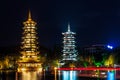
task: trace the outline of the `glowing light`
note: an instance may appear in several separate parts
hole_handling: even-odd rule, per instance
[[[76,80],[77,79],[76,72],[77,71],[63,71],[63,79],[61,80]]]
[[[111,68],[103,67],[105,68],[101,67],[91,67],[89,68],[82,67],[78,68],[58,68],[58,70],[64,70],[62,71],[67,70],[98,70],[109,71],[107,70],[113,71],[111,70],[116,70],[120,71],[120,68]]]
[[[107,74],[105,72],[101,72],[101,74]]]
[[[38,68],[37,71],[42,72],[42,68]]]
[[[39,78],[41,78],[41,76],[37,76],[41,73],[35,72],[22,72],[21,78],[23,78],[20,80],[36,80]],[[42,79],[39,79],[40,80]]]
[[[69,80],[68,77],[68,72],[67,71],[63,71],[63,80]]]
[[[26,68],[18,68],[18,72],[22,72],[26,71]]]
[[[54,67],[55,71],[57,68],[58,67]]]
[[[107,48],[112,49],[113,49],[113,46],[107,45]]]
[[[76,71],[70,71],[70,80],[76,80]]]
[[[55,72],[54,70],[55,78],[54,80],[57,80],[57,68],[56,67],[54,68]]]
[[[115,80],[115,73],[110,71],[107,73],[107,80]]]

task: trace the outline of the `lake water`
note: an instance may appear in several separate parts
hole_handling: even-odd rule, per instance
[[[42,71],[36,71],[22,72],[12,72],[6,71],[8,72],[1,72],[0,75],[0,80],[108,80],[107,78],[106,79],[94,78],[90,78],[80,77],[78,76],[78,72],[76,71],[55,71],[51,73],[52,72],[46,72],[48,71],[44,72],[46,71],[40,72]],[[109,80],[113,80],[115,79],[111,79],[111,77]]]

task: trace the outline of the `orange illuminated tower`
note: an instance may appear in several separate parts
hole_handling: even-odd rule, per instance
[[[37,30],[36,24],[38,24],[36,22],[32,20],[31,16],[31,12],[29,10],[28,19],[28,20],[24,22],[23,21],[24,26],[23,29],[23,33],[21,45],[21,51],[20,52],[21,56],[17,63],[18,63],[18,71],[25,70],[32,70],[30,69],[35,70],[41,69],[41,65],[38,55],[39,54],[38,45],[37,39],[38,39],[36,30]]]

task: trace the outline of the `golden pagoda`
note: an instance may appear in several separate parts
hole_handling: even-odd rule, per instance
[[[36,29],[37,31],[36,25],[37,23],[36,22],[32,20],[31,16],[31,12],[29,10],[28,19],[28,20],[24,22],[23,23],[24,27],[23,28],[23,33],[21,45],[21,49],[20,53],[21,55],[19,60],[17,61],[18,65],[18,71],[22,71],[33,70],[41,70],[41,63],[39,58],[38,55],[39,54],[38,45],[37,38],[38,40]]]

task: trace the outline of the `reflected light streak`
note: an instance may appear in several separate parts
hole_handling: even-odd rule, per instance
[[[37,71],[30,71],[28,72],[21,72],[21,80],[41,80],[42,77],[41,72]]]
[[[22,72],[22,80],[37,80],[37,76],[36,72]]]
[[[16,72],[15,76],[15,80],[18,80],[18,72]]]
[[[70,80],[68,79],[69,75],[68,77],[68,71],[63,71],[63,80]]]
[[[61,80],[60,75],[61,75],[61,71],[59,69],[58,72],[58,80]]]
[[[63,71],[63,80],[77,80],[77,78],[76,71]]]
[[[107,75],[107,80],[115,80],[115,72],[108,72]]]
[[[70,80],[76,80],[76,71],[70,71]]]
[[[55,79],[53,80],[57,80],[57,70],[55,68],[54,70],[55,74],[54,72],[55,76]]]

